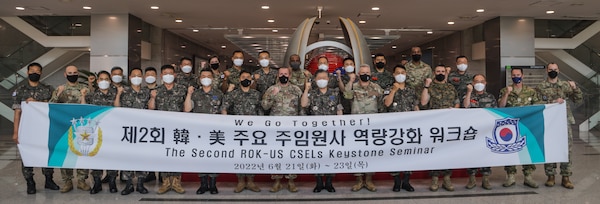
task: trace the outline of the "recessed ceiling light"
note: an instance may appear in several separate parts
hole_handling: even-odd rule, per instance
[[[196,29],[191,30],[196,33],[199,32],[199,31],[200,30]]]
[[[263,5],[262,7],[261,5],[261,9],[269,9],[271,8],[267,5]]]
[[[277,29],[273,29],[272,31],[273,33],[277,33],[279,31]]]
[[[150,8],[154,10],[156,10],[160,8],[157,6],[151,6]]]
[[[83,9],[87,10],[91,10],[93,8],[89,6],[83,6]]]
[[[281,36],[279,38],[283,39],[287,39],[290,37],[288,36]],[[282,46],[286,46],[288,45],[284,45]]]
[[[246,39],[255,38],[253,36],[243,36],[242,38]]]
[[[269,23],[273,23],[276,21],[273,19],[268,19],[267,22]]]
[[[224,45],[222,45],[221,48],[224,49],[227,47]]]
[[[371,10],[375,11],[379,11],[381,9],[378,7],[372,7]]]
[[[367,22],[365,20],[361,20],[360,19],[359,24],[365,24]]]
[[[251,44],[251,46],[255,47],[259,47],[260,45],[256,43],[252,43],[254,44]]]
[[[476,12],[481,13],[485,12],[485,10],[483,9],[477,9]]]
[[[116,20],[118,18],[114,16],[110,16],[109,19],[112,20]]]
[[[427,31],[427,34],[433,34],[433,31]]]
[[[450,25],[454,25],[456,23],[452,21],[450,21],[446,24]]]
[[[396,49],[398,47],[396,45],[392,45],[391,47],[392,49]]]
[[[21,10],[21,11],[26,9],[23,7],[18,6],[17,8],[16,6],[16,10]]]
[[[344,37],[342,36],[336,36],[335,39],[344,39]]]
[[[174,20],[176,21],[174,22],[178,23],[182,23],[184,21],[182,19],[178,18]]]
[[[553,14],[556,12],[552,10],[548,10],[547,12],[546,10],[546,14]]]

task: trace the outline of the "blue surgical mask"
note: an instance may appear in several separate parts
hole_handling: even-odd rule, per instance
[[[522,79],[522,77],[512,77],[512,79],[513,83],[517,84],[521,83]]]

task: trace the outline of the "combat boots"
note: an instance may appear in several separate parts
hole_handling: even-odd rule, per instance
[[[218,194],[218,190],[216,186],[216,177],[209,177],[210,181],[209,182],[209,188],[210,194]]]
[[[181,194],[185,193],[185,191],[183,187],[181,185],[181,176],[172,176],[171,178],[172,182],[171,185],[171,189],[172,189],[177,193]]]
[[[270,192],[274,192],[272,193],[280,191],[282,187],[281,184],[281,178],[275,178],[275,182],[270,190]]]
[[[434,192],[438,190],[439,188],[439,186],[438,182],[439,178],[437,176],[433,176],[432,179],[431,185],[430,187],[430,191],[434,191]]]
[[[524,184],[526,186],[533,188],[538,188],[538,184],[534,181],[531,175],[532,174],[527,174],[529,175],[525,175]]]
[[[413,192],[414,190],[414,189],[409,182],[410,180],[410,174],[404,174],[404,176],[402,180],[401,188],[409,192]]]
[[[573,189],[574,187],[574,186],[570,180],[568,176],[563,176],[562,179],[562,183],[561,185],[566,188],[569,189]]]
[[[450,175],[445,175],[443,178],[443,182],[442,186],[445,190],[450,191],[454,191],[454,188],[451,182]]]
[[[73,188],[73,184],[71,179],[67,179],[69,180],[65,180],[63,187],[60,190],[60,192],[63,193],[70,192]]]
[[[53,176],[52,174],[48,174],[46,175],[45,176],[45,185],[44,185],[46,189],[57,190],[61,189],[60,188],[53,180]]]
[[[314,178],[316,178],[316,185],[313,190],[314,194],[315,193],[321,192],[324,188],[323,182],[322,180],[322,176],[318,175]]]
[[[254,176],[245,176],[247,177],[247,181],[246,188],[254,192],[260,192],[261,190],[254,182]]]
[[[545,186],[549,187],[553,187],[555,184],[555,176],[553,175],[549,175],[547,181],[545,182]]]
[[[36,189],[35,185],[36,185],[34,180],[32,176],[31,178],[26,178],[27,190],[27,194],[34,194],[36,193]]]
[[[373,192],[376,191],[376,186],[374,184],[372,180],[372,175],[374,174],[366,174],[365,177],[365,186],[367,189],[368,190]]]
[[[138,177],[137,189],[136,191],[142,194],[147,194],[148,192],[149,191],[145,188],[144,183],[146,179],[147,178],[142,177]]]
[[[356,176],[357,180],[357,183],[354,185],[353,186],[351,190],[354,191],[359,191],[364,186],[364,182],[363,177],[361,174],[360,176]]]
[[[296,192],[298,191],[293,178],[288,178],[288,190],[291,192]]]
[[[116,186],[116,176],[112,175],[114,176],[109,176],[109,181],[108,183],[109,187],[109,191],[110,193],[114,193],[118,192],[118,190]]]
[[[402,183],[401,179],[399,175],[395,175],[393,176],[394,184],[392,190],[395,192],[399,192],[401,189],[401,183]]]
[[[469,175],[468,183],[467,183],[465,187],[468,189],[471,189],[475,187],[476,185],[476,180],[475,175]]]
[[[201,176],[200,179],[200,186],[196,192],[196,194],[204,194],[207,190],[208,192],[208,176],[204,175],[206,176]]]
[[[327,177],[326,175],[326,179],[324,188],[329,192],[335,192],[335,188],[333,187],[332,182],[333,177],[332,175],[328,175]]]
[[[171,188],[172,177],[166,176],[164,177],[162,177],[162,184],[160,188],[158,189],[157,194],[163,194],[170,190]]]
[[[237,175],[238,181],[236,188],[234,190],[235,193],[239,193],[243,191],[246,187],[246,185],[245,176],[243,175]]]
[[[489,181],[489,177],[488,175],[484,175],[482,179],[482,188],[483,188],[487,190],[491,190],[491,186]]]
[[[96,194],[101,191],[102,191],[102,180],[100,176],[93,176],[93,182],[94,180],[93,186],[90,190],[90,194]],[[78,187],[79,189],[79,185],[78,183]]]
[[[128,195],[133,192],[134,192],[134,186],[133,188],[132,178],[128,178],[130,179],[126,180],[126,185],[122,192],[121,191],[121,195]]]
[[[77,184],[77,188],[84,191],[89,191],[91,189],[89,185],[87,184],[85,179],[81,178],[79,178]]]
[[[515,185],[515,174],[513,173],[508,173],[506,179],[506,180],[503,184],[504,187],[509,187]]]

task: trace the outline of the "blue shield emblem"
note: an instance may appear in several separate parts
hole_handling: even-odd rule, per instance
[[[509,118],[499,119],[495,121],[495,125],[492,138],[486,138],[486,145],[492,152],[504,154],[512,153],[521,151],[526,145],[526,138],[524,135],[520,135],[519,128],[519,119]]]

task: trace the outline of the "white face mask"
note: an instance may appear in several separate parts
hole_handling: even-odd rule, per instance
[[[485,84],[481,83],[477,83],[473,85],[474,89],[477,91],[483,91],[485,88]]]
[[[242,66],[244,61],[243,59],[234,59],[233,62],[234,65],[240,67],[238,66]]]
[[[115,75],[111,77],[113,82],[118,83],[122,82],[123,77],[120,75]]]
[[[402,74],[399,74],[395,76],[395,78],[396,82],[400,83],[405,82],[406,78],[406,75]]]
[[[136,85],[136,86],[141,84],[142,82],[142,78],[140,77],[132,77],[130,80],[130,81],[132,85]]]
[[[110,82],[106,80],[101,80],[103,81],[98,82],[98,88],[104,90],[108,89],[110,86]]]
[[[167,74],[162,76],[162,80],[163,82],[168,84],[173,83],[174,79],[175,79],[174,75],[170,74]]]
[[[458,66],[457,64],[457,69],[460,71],[465,71],[468,67],[468,65],[466,64],[459,64]]]
[[[320,79],[316,81],[316,83],[319,88],[323,88],[327,87],[328,83],[328,80],[322,79]]]
[[[145,79],[146,83],[151,84],[156,82],[156,77],[152,76],[147,76]]]
[[[354,66],[346,66],[345,69],[346,72],[354,72],[354,68],[355,70]]]
[[[203,78],[200,80],[202,85],[205,86],[210,86],[212,82],[212,79],[210,78]]]
[[[270,63],[270,60],[266,59],[261,59],[259,62],[262,68],[263,67],[268,67]]]
[[[186,73],[190,73],[192,71],[192,67],[188,65],[186,65],[181,68],[182,72]]]
[[[319,70],[322,70],[327,71],[329,68],[329,66],[325,64],[320,64],[318,67]]]

